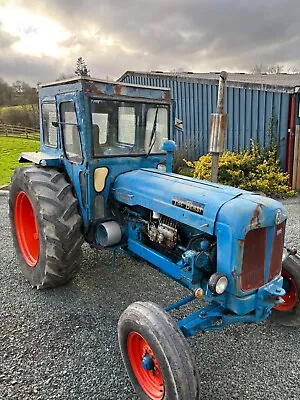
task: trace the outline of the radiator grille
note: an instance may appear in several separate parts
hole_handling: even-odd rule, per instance
[[[242,269],[241,278],[241,290],[246,291],[258,288],[264,284],[264,269],[266,250],[267,228],[258,228],[260,229],[250,230],[246,235],[244,243],[244,249]]]
[[[271,262],[270,261],[269,275],[268,280],[271,281],[275,276],[279,274],[281,270],[282,256],[284,242],[285,226],[285,222],[284,222],[279,225],[275,227],[274,232],[272,247]]]

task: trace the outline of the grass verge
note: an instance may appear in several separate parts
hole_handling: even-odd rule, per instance
[[[26,152],[39,151],[40,145],[38,141],[16,138],[0,137],[0,185],[5,185],[10,183],[10,178],[14,170],[19,167],[26,164],[17,162],[19,157],[22,152]]]
[[[24,105],[8,106],[1,106],[0,109],[0,114],[2,111],[3,115],[7,113],[11,110],[15,110],[19,111],[20,110],[25,109],[29,111],[32,110],[32,106],[36,107],[35,108],[39,107],[35,104],[28,104]]]

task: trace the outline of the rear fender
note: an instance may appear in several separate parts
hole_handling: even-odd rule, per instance
[[[58,167],[63,165],[63,161],[60,157],[56,157],[52,155],[42,152],[28,152],[26,153],[22,153],[19,158],[19,162],[21,163],[32,162],[38,165],[45,167]]]

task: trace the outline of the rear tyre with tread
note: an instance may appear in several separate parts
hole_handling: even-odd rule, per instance
[[[194,364],[187,341],[173,319],[159,306],[151,302],[134,302],[122,313],[118,325],[118,336],[121,353],[129,377],[136,392],[142,400],[194,400],[199,398],[199,383],[198,372]]]
[[[36,166],[18,168],[12,177],[9,198],[9,215],[12,234],[16,251],[25,276],[32,286],[40,289],[54,287],[64,284],[75,276],[80,266],[82,253],[81,248],[83,241],[83,236],[81,231],[82,221],[78,211],[78,201],[73,195],[71,185],[67,182],[63,173],[51,168],[40,168]]]

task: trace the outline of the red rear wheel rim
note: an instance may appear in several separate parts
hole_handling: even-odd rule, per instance
[[[139,333],[135,332],[131,332],[128,336],[127,341],[127,348],[129,360],[133,371],[141,387],[147,395],[151,400],[161,400],[164,395],[164,383],[160,367],[153,352],[151,348],[147,342]],[[146,356],[150,356],[153,363],[154,368],[150,370],[145,369],[142,364],[143,358]]]
[[[275,305],[274,308],[275,309],[279,311],[291,311],[297,304],[299,300],[299,294],[298,289],[293,278],[292,277],[284,268],[282,271],[282,276],[285,281],[283,287],[287,287],[286,292],[286,293],[282,298],[284,301],[284,303],[279,305]]]
[[[21,252],[26,262],[30,267],[34,267],[37,263],[39,256],[39,243],[38,226],[35,214],[31,203],[26,193],[22,191],[18,193],[15,200],[14,211],[14,220],[17,238]]]

